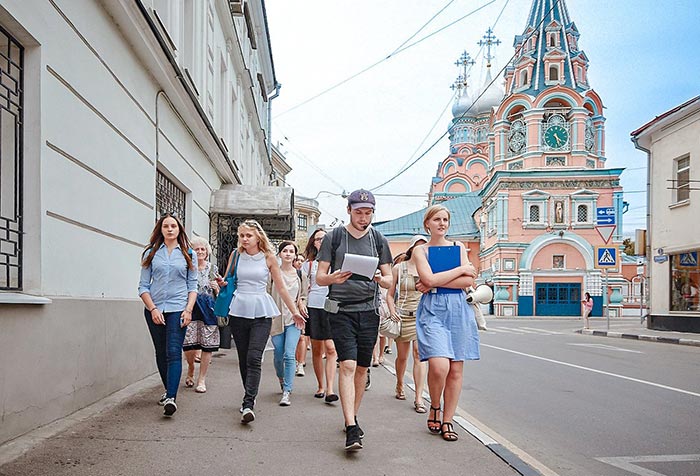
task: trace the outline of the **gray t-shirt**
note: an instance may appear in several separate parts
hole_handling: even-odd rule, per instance
[[[378,256],[377,248],[381,248],[381,256],[379,256],[379,264],[392,264],[392,259],[389,245],[385,237],[378,232],[373,233],[371,229],[361,238],[357,239],[348,233],[345,227],[339,227],[334,229],[324,237],[318,256],[318,261],[331,262],[333,237],[335,233],[340,233],[340,243],[335,252],[335,263],[331,263],[330,272],[341,268],[343,261],[346,252],[356,254],[368,256]],[[340,305],[345,311],[365,311],[379,308],[378,283],[354,275],[343,284],[335,284],[330,287],[329,297],[342,303],[362,301],[373,297],[368,302]],[[378,247],[375,241],[375,234],[382,241]]]

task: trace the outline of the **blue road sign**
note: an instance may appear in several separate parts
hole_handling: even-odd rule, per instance
[[[596,225],[616,225],[616,217],[614,207],[598,207],[596,210]]]
[[[595,248],[596,254],[596,261],[595,268],[601,268],[616,267],[618,259],[618,249],[615,247],[604,247],[600,246]]]
[[[679,264],[680,267],[689,267],[694,268],[698,267],[698,254],[696,250],[692,252],[684,253],[680,253]]]

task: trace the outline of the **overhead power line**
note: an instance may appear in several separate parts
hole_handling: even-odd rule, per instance
[[[372,191],[376,190],[391,182],[403,174],[429,153],[443,138],[451,133],[458,121],[455,121],[450,127],[419,156],[411,162],[408,166],[401,170],[389,179],[377,186],[369,189]],[[462,118],[471,111],[471,110],[478,101],[503,73],[508,65],[515,59],[516,51],[513,54],[499,71],[467,109],[456,119],[458,120]],[[549,10],[543,15],[542,19],[525,40],[526,41],[534,34],[548,17],[551,12],[561,0],[555,0]]]
[[[487,3],[479,7],[460,18],[445,26],[437,30],[406,46],[402,46],[412,38],[437,16],[435,15],[415,33],[398,48],[385,57],[348,77],[294,106],[276,115],[276,119],[316,99],[372,69],[382,63],[416,45],[442,31],[450,27],[491,4],[496,2],[496,0],[492,0]],[[438,14],[448,6],[450,2],[446,6],[442,8]]]
[[[425,142],[429,137],[443,116],[445,112],[457,94],[457,90],[450,98],[447,104],[443,109],[431,128],[406,162],[403,163],[399,169],[399,173],[403,173],[403,168],[407,166],[413,159]],[[506,0],[491,28],[493,30],[495,28],[510,0]],[[480,57],[484,47],[485,43],[479,42],[480,46],[476,56]],[[386,182],[370,190],[374,191],[389,183],[390,182]],[[473,67],[475,63],[471,62],[466,72],[469,73]]]

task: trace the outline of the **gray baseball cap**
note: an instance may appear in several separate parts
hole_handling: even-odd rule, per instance
[[[375,200],[374,196],[370,191],[363,189],[359,189],[352,192],[348,197],[348,206],[353,210],[359,208],[368,208],[375,209]]]

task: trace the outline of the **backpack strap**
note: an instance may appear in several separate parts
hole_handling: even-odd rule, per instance
[[[344,227],[337,227],[332,231],[331,252],[331,267],[330,265],[331,272],[334,271],[335,259],[336,255],[336,251],[339,247],[341,242],[341,236],[338,230]],[[370,231],[374,240],[377,254],[377,257],[381,259],[381,257],[383,250],[383,237],[378,230],[377,231],[374,227],[370,227]]]

